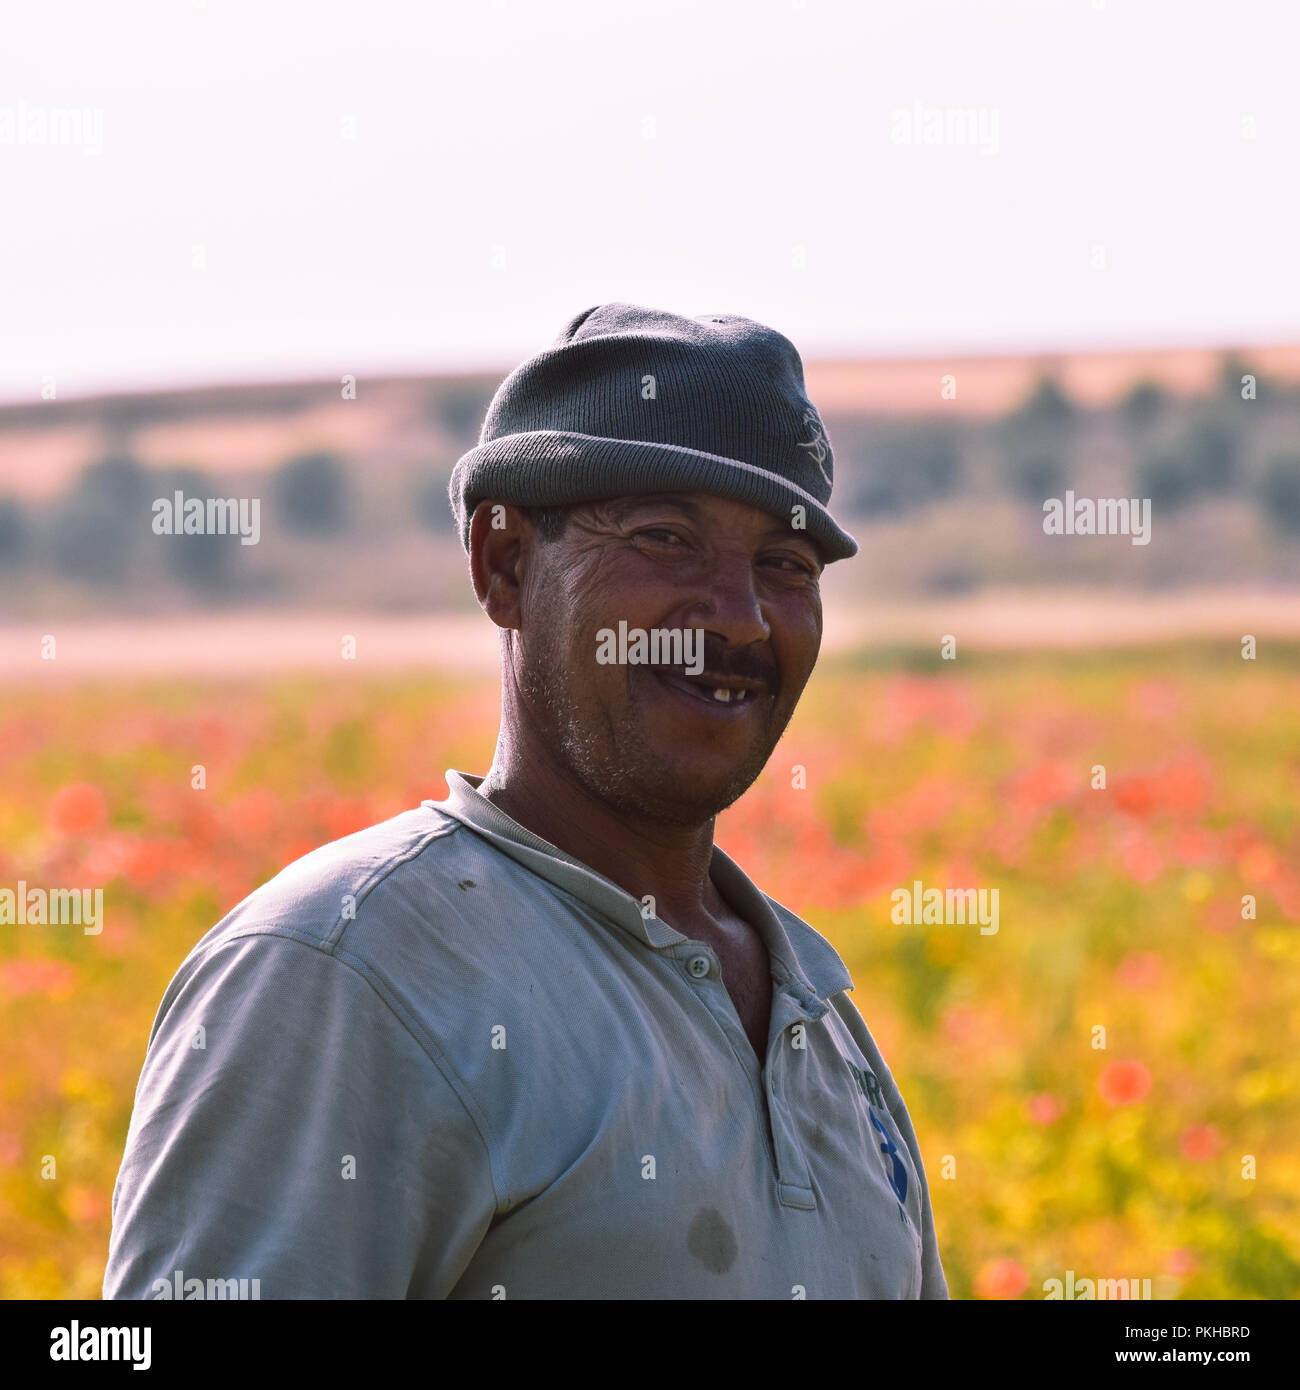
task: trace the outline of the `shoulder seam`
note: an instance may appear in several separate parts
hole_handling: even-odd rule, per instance
[[[375,869],[371,875],[360,887],[355,896],[354,908],[358,910],[367,896],[386,878],[400,867],[420,856],[433,841],[452,834],[460,827],[460,823],[449,816],[447,824],[435,827],[420,838],[416,844],[395,858],[391,858]],[[338,916],[332,924],[327,934],[319,943],[321,949],[333,954],[350,923],[355,920],[356,912],[348,916],[341,907]]]

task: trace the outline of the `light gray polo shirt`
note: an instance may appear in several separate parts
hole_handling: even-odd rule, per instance
[[[257,1279],[260,1298],[902,1299],[947,1297],[921,1155],[902,1096],[848,995],[851,977],[830,943],[759,889],[716,847],[710,873],[721,894],[766,940],[774,990],[766,1062],[760,1065],[722,982],[716,953],[643,912],[640,901],[513,821],[476,790],[481,778],[447,771],[450,795],[308,853],[249,896],[195,946],[168,987],[153,1027],[115,1191],[105,1298],[152,1298],[194,1280]]]

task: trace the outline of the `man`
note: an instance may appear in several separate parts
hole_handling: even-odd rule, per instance
[[[821,637],[820,569],[858,549],[828,513],[833,459],[791,343],[777,332],[736,315],[690,318],[613,302],[575,316],[553,345],[508,376],[491,403],[478,445],[457,463],[450,489],[477,597],[502,636],[502,724],[487,776],[446,772],[450,795],[308,854],[250,896],[198,944],[169,987],[154,1027],[116,1190],[105,1296],[147,1298],[190,1279],[259,1279],[261,1297],[506,1298],[947,1298],[924,1170],[909,1115],[887,1067],[847,994],[851,978],[833,947],[791,911],[763,895],[712,841],[715,815],[742,795],[767,762],[815,665]]]

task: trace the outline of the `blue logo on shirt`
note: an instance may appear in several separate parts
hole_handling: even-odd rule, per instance
[[[886,1140],[879,1147],[892,1169],[887,1175],[892,1189],[901,1204],[905,1202],[908,1188],[907,1173],[898,1149],[888,1132],[877,1116],[875,1105],[885,1108],[881,1089],[877,1078],[868,1070],[860,1069],[851,1063],[847,1063],[859,1089],[867,1099],[871,1123]]]
[[[892,1163],[893,1172],[888,1179],[900,1203],[905,1202],[907,1191],[907,1175],[898,1150],[892,1139],[872,1109],[871,1114],[871,1122],[884,1138],[885,1142],[880,1145],[880,1150]]]

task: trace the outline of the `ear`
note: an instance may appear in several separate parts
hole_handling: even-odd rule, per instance
[[[487,615],[499,627],[519,630],[522,563],[535,529],[518,509],[508,504],[484,500],[477,505],[471,519],[469,538],[469,563],[472,582],[477,599]]]

